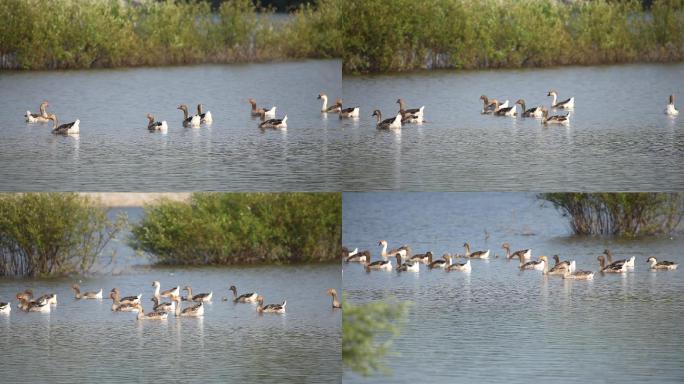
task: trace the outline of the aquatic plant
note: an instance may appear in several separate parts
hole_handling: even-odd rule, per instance
[[[680,223],[684,214],[684,195],[680,193],[544,193],[537,196],[543,200],[549,202],[567,218],[574,233],[582,235],[613,235],[630,236],[668,234],[676,229]]]
[[[214,10],[209,2],[185,1],[141,1],[135,2],[95,0],[8,0],[0,2],[0,17],[4,21],[0,26],[0,68],[21,69],[56,69],[184,64],[199,63],[226,63],[298,58],[325,58],[340,57],[341,42],[336,37],[340,6],[334,0],[320,0],[315,7],[302,5],[289,16],[274,17],[271,8],[261,8],[249,0],[236,0],[223,2]]]
[[[182,265],[280,263],[319,262],[336,260],[341,251],[341,195],[337,193],[194,193],[189,203],[165,201],[149,205],[144,208],[145,215],[141,222],[132,227],[131,245],[135,248],[153,255],[158,263]]]
[[[615,1],[602,0],[565,2],[554,0],[434,0],[417,2],[410,0],[352,0],[346,3],[342,21],[344,71],[350,72],[403,71],[417,69],[452,68],[462,69],[545,66],[571,64],[583,65],[640,61],[671,61],[684,59],[684,0],[655,0],[649,10],[644,10],[639,0]]]
[[[115,220],[110,220],[107,215],[108,210],[97,205],[95,200],[72,193],[29,193],[25,194],[0,194],[0,276],[46,276],[88,272],[91,268],[109,241],[126,226],[126,216],[120,216]]]
[[[391,353],[392,339],[399,335],[408,313],[410,302],[398,302],[394,300],[378,301],[355,305],[348,302],[343,302],[342,337],[342,354],[343,364],[354,372],[367,376],[376,372],[389,373],[384,365],[384,359]]]

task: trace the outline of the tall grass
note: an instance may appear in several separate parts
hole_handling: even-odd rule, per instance
[[[684,214],[684,195],[679,193],[543,193],[538,198],[549,202],[567,218],[574,233],[582,235],[610,235],[633,236],[666,234],[675,230],[681,221]]]
[[[235,0],[223,2],[216,10],[212,10],[209,2],[183,1],[144,1],[137,5],[124,1],[92,0],[3,0],[0,4],[0,64],[2,68],[25,69],[81,68],[209,63],[225,63],[296,58],[328,58],[341,56],[341,43],[338,29],[334,27],[339,24],[339,4],[333,0],[320,0],[315,8],[303,5],[286,20],[270,17],[271,11],[259,8],[250,0]]]
[[[159,264],[192,265],[221,264],[277,263],[315,262],[336,260],[341,251],[341,196],[337,193],[195,193],[189,203],[164,201],[145,207],[144,219],[132,228],[131,246],[153,255]]]
[[[107,210],[97,206],[93,200],[73,193],[31,193],[29,194],[8,194],[0,195],[0,276],[47,276],[59,274],[82,273],[89,271],[105,246],[126,224],[125,216],[112,221],[107,218]]]
[[[352,0],[346,3],[342,19],[344,70],[349,72],[402,71],[423,68],[461,68],[465,69],[611,63],[641,61],[668,61],[684,59],[684,0],[655,0],[650,10],[645,11],[638,0],[614,1],[605,0],[566,2],[553,0],[397,0]]]

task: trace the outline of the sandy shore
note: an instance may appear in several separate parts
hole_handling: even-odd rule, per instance
[[[162,198],[178,201],[187,201],[190,199],[191,193],[187,192],[175,193],[145,193],[123,192],[81,192],[80,195],[87,196],[100,201],[104,206],[111,207],[136,207],[151,203]]]

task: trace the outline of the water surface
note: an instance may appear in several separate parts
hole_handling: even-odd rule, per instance
[[[438,71],[393,75],[351,76],[343,78],[343,92],[346,104],[362,106],[361,118],[354,128],[345,132],[349,158],[344,170],[345,190],[478,191],[580,190],[607,191],[677,190],[684,188],[684,118],[669,118],[662,113],[672,92],[684,98],[684,64],[646,64],[614,66],[570,67],[543,69],[475,71]],[[481,116],[482,102],[478,99],[482,94],[512,103],[521,98],[526,100],[528,108],[535,105],[550,105],[549,89],[557,89],[561,101],[574,95],[576,107],[568,127],[553,126],[543,127],[538,119]],[[421,126],[409,125],[400,131],[378,131],[370,115],[377,107],[388,117],[399,109],[396,100],[401,97],[407,101],[407,107],[425,106],[426,123]],[[684,109],[680,100],[679,109]]]
[[[393,376],[365,378],[346,371],[343,382],[424,382],[428,376],[431,382],[485,382],[518,383],[534,381],[551,382],[682,382],[684,378],[684,331],[679,325],[684,312],[684,279],[680,270],[671,272],[652,272],[647,269],[646,258],[651,255],[682,263],[681,251],[684,241],[681,237],[627,241],[570,236],[566,223],[553,208],[544,207],[530,194],[480,193],[362,194],[344,193],[343,239],[344,245],[371,250],[377,259],[379,253],[378,240],[385,239],[393,247],[408,243],[417,254],[430,250],[438,256],[447,251],[463,253],[462,243],[469,240],[474,249],[491,249],[493,260],[472,260],[472,273],[421,270],[417,273],[365,272],[359,264],[343,265],[343,282],[347,299],[354,303],[394,298],[413,302],[407,323],[392,349],[399,354],[387,362]],[[597,256],[607,246],[619,257],[637,256],[635,271],[622,275],[597,275],[594,281],[567,281],[555,276],[545,277],[538,271],[519,272],[516,262],[505,261],[500,245],[507,240],[514,249],[531,248],[534,256],[559,254],[562,259],[576,259],[578,269],[598,270]]]
[[[102,70],[31,72],[2,72],[0,78],[0,159],[0,189],[6,191],[147,191],[224,190],[238,191],[341,190],[339,174],[344,146],[341,124],[337,118],[322,118],[317,94],[324,91],[335,97],[341,93],[341,62],[330,60],[246,65],[218,65]],[[52,135],[48,124],[25,124],[23,116],[27,108],[36,114],[39,102],[45,99],[51,103],[48,110],[57,114],[62,123],[80,119],[81,134],[70,137]],[[278,117],[288,114],[288,129],[284,131],[261,131],[251,116],[247,97],[254,97],[261,106],[278,106]],[[187,104],[193,113],[200,102],[213,114],[214,124],[196,129],[182,127],[182,112],[175,108],[182,103]],[[166,120],[169,125],[168,134],[147,132],[146,113],[153,113],[158,120]]]

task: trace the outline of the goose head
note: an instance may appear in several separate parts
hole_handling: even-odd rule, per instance
[[[160,287],[160,282],[158,281],[153,281],[152,284],[153,287]]]
[[[152,114],[148,113],[147,115],[147,119],[148,119],[150,123],[154,122],[154,116]]]
[[[328,98],[326,94],[322,93],[318,95],[317,99],[319,99],[326,100],[326,102]]]
[[[505,242],[507,243],[503,243],[501,246],[502,249],[506,250],[510,250],[510,246],[509,243]]]
[[[77,284],[72,284],[71,289],[76,291],[80,290],[80,286]]]
[[[371,116],[372,117],[374,116],[378,118],[379,119],[381,119],[382,118],[381,111],[377,109],[375,110],[374,110]]]
[[[547,94],[547,96],[557,96],[557,92],[554,90],[550,90]]]
[[[545,256],[539,256],[539,258],[538,258],[540,262],[547,263],[548,261],[547,257]]]
[[[657,263],[657,259],[653,256],[652,256],[648,257],[648,258],[646,262],[649,264],[655,264]]]
[[[669,97],[669,105],[673,105],[674,107],[675,101],[675,95],[673,94],[672,93]]]
[[[337,293],[335,289],[334,288],[330,288],[326,290],[327,294],[333,296],[337,296]]]
[[[233,292],[236,296],[237,294],[237,289],[235,285],[231,285],[229,288],[229,290]]]
[[[556,264],[560,263],[559,255],[555,254],[557,255],[553,255],[553,258]]]
[[[479,99],[483,101],[484,103],[488,103],[489,101],[488,97],[485,95],[481,95]]]
[[[198,104],[197,107],[198,114],[202,115],[201,114],[203,113],[202,109],[203,111],[203,104]]]
[[[381,240],[378,242],[378,246],[387,246],[387,241],[385,240]]]
[[[521,106],[525,104],[525,101],[523,99],[519,99],[514,103],[520,105],[521,105]]]
[[[605,266],[605,259],[604,255],[599,255],[597,258],[597,259],[599,262],[601,268],[602,270]]]
[[[189,111],[188,110],[186,105],[184,104],[179,104],[181,105],[177,106],[177,109],[181,110],[185,112]]]

